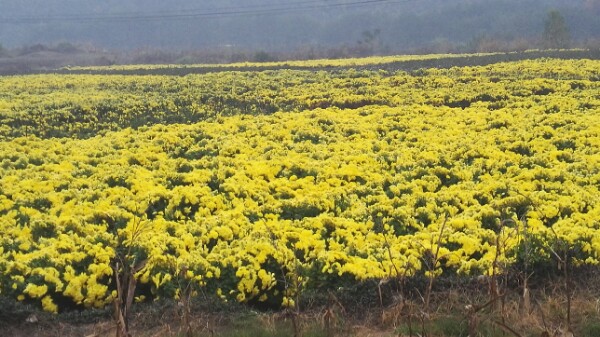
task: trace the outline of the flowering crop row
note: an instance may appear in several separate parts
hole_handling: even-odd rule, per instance
[[[414,74],[358,71],[237,73],[183,77],[67,76],[51,75],[1,78],[3,119],[18,115],[31,122],[73,116],[73,107],[88,103],[89,111],[76,116],[100,119],[99,108],[111,103],[110,131],[98,132],[90,125],[85,136],[74,129],[82,126],[68,119],[50,126],[75,138],[52,137],[43,131],[47,125],[30,122],[28,137],[23,125],[2,125],[0,148],[0,295],[37,303],[49,311],[59,311],[58,302],[100,308],[115,298],[114,270],[116,260],[144,261],[135,277],[148,290],[138,295],[179,297],[183,283],[207,288],[225,299],[273,301],[291,306],[300,288],[328,286],[346,277],[359,281],[404,275],[449,273],[494,274],[517,262],[520,257],[518,248],[525,232],[544,246],[556,237],[576,247],[576,263],[597,264],[600,257],[600,83],[590,79],[600,66],[598,61],[537,60],[444,70],[425,70]],[[177,110],[164,108],[182,97],[212,112],[212,117],[189,125],[176,123]],[[229,97],[218,110],[210,110],[200,92],[216,89],[215,97]],[[136,114],[156,125],[128,128],[126,111],[136,108]],[[274,110],[266,114],[253,104],[240,111],[240,103],[267,101]],[[535,260],[550,260],[550,252],[539,248]],[[441,258],[432,265],[428,257],[436,250]],[[147,107],[163,99],[154,110]]]
[[[536,105],[542,99],[544,109],[592,109],[598,105],[598,98],[591,95],[598,80],[595,61],[583,60],[566,62],[548,60],[511,63],[499,63],[492,66],[455,68],[448,70],[426,70],[409,73],[403,72],[343,70],[335,71],[304,71],[224,72],[200,75],[192,74],[183,77],[169,76],[89,75],[48,75],[5,77],[0,82],[0,140],[31,135],[42,138],[87,138],[130,127],[135,129],[156,124],[191,124],[202,121],[214,121],[218,116],[271,114],[275,112],[294,112],[333,107],[348,109],[377,105],[392,107],[421,106],[475,107],[490,110],[526,108]]]

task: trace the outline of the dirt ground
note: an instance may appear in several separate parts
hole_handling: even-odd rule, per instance
[[[294,316],[304,337],[352,337],[388,337],[420,336],[425,332],[430,337],[450,337],[467,336],[473,330],[476,336],[495,337],[519,336],[538,337],[571,337],[570,330],[578,337],[600,337],[600,285],[597,281],[600,275],[597,270],[592,273],[582,273],[580,278],[572,285],[570,302],[567,297],[559,277],[549,286],[537,288],[531,291],[529,300],[525,301],[520,288],[504,289],[504,294],[490,302],[490,295],[485,286],[475,285],[455,287],[440,285],[439,291],[433,294],[431,309],[425,310],[419,297],[410,298],[399,295],[381,304],[377,301],[359,301],[355,296],[362,296],[360,292],[334,306],[328,305],[327,301],[309,306],[309,300],[299,315],[278,311],[261,311],[248,305],[218,302],[200,299],[190,307],[189,325],[194,337],[281,337],[293,335],[292,320]],[[34,308],[0,298],[0,337],[27,337],[36,336],[93,337],[116,336],[116,326],[112,318],[111,309],[74,311],[55,315],[41,312]],[[181,337],[186,336],[181,304],[175,301],[162,300],[138,305],[130,317],[131,336],[142,337]]]

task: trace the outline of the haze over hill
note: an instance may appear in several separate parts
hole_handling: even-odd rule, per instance
[[[284,52],[310,48],[330,48],[343,46],[357,48],[367,54],[440,50],[459,47],[476,51],[491,43],[510,45],[504,48],[525,48],[535,43],[542,35],[549,10],[558,10],[564,18],[574,44],[595,43],[600,39],[600,0],[594,0],[452,0],[407,0],[385,1],[329,0],[300,1],[248,0],[208,0],[202,1],[180,0],[104,0],[30,0],[22,1],[0,0],[0,42],[4,47],[15,48],[27,45],[68,43],[112,50],[130,50],[142,48],[169,50],[233,49]]]

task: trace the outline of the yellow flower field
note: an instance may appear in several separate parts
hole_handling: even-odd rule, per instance
[[[597,264],[600,258],[600,61],[542,59],[474,67],[398,72],[364,70],[233,72],[183,76],[87,75],[41,75],[0,77],[0,295],[36,303],[51,313],[62,309],[57,303],[102,308],[115,298],[115,262],[144,266],[135,274],[145,298],[178,297],[186,283],[208,290],[228,301],[273,301],[291,307],[302,289],[328,287],[342,279],[360,281],[421,274],[432,277],[445,273],[488,275],[502,273],[523,261],[522,241],[536,242],[533,261],[550,261],[553,244],[567,241],[576,264]]]

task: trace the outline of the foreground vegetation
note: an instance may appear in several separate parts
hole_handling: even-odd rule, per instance
[[[309,293],[331,294],[332,306],[341,290],[366,284],[380,294],[379,307],[403,305],[392,324],[426,320],[439,304],[435,284],[442,275],[469,279],[480,276],[489,289],[489,304],[480,308],[473,303],[471,318],[493,306],[501,318],[511,309],[503,305],[509,287],[520,289],[523,310],[532,311],[531,287],[543,287],[536,279],[558,275],[566,298],[564,326],[571,329],[572,270],[597,265],[600,257],[600,207],[599,203],[600,103],[599,61],[540,59],[480,66],[412,71],[336,69],[326,71],[292,70],[190,74],[184,77],[120,75],[37,75],[0,78],[0,295],[53,313],[115,304],[116,311],[128,312],[132,303],[173,297],[186,309],[200,293],[266,308],[285,308],[292,317],[298,317]],[[421,298],[420,308],[391,295],[407,300]]]

